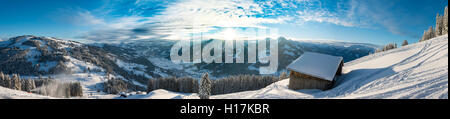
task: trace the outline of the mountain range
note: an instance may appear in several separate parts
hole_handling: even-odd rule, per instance
[[[7,40],[0,41],[0,71],[6,74],[19,74],[25,77],[52,76],[57,78],[61,76],[61,80],[74,80],[83,82],[89,88],[96,91],[99,87],[98,83],[107,80],[112,77],[120,78],[131,82],[141,89],[145,89],[148,79],[152,79],[160,77],[188,77],[199,78],[205,72],[211,73],[211,79],[216,79],[232,75],[251,74],[259,75],[258,67],[264,65],[259,63],[229,64],[221,63],[175,64],[170,59],[170,50],[177,41],[169,40],[152,40],[138,41],[119,44],[110,44],[104,43],[86,44],[75,41],[71,41],[50,37],[43,37],[28,35],[24,35],[11,38]],[[276,76],[286,71],[286,66],[305,52],[317,52],[337,56],[343,56],[345,63],[367,55],[374,52],[380,46],[363,43],[355,43],[332,41],[301,41],[291,40],[281,37],[277,39],[279,51],[279,61],[278,70]],[[210,42],[217,39],[204,40],[204,42]]]

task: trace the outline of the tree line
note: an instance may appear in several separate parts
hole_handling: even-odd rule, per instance
[[[394,49],[398,48],[397,44],[395,43],[389,43],[391,44],[384,45],[381,49],[377,49],[375,52],[375,53],[380,52],[382,52]]]
[[[69,67],[65,65],[66,62],[70,62],[69,59],[64,58],[64,56],[70,56],[78,60],[83,61],[86,63],[91,63],[104,69],[107,74],[121,75],[126,79],[133,79],[143,84],[147,83],[147,78],[143,75],[137,75],[131,72],[129,72],[119,67],[111,57],[115,57],[100,47],[93,46],[77,45],[78,42],[71,41],[69,42],[62,42],[44,37],[29,36],[28,35],[15,37],[10,39],[11,42],[5,47],[0,47],[0,70],[7,74],[35,75],[36,76],[40,75],[61,74],[70,74],[74,72]],[[36,51],[38,51],[35,56],[30,56],[33,50],[27,49],[21,49],[12,45],[25,38],[29,38],[20,45],[24,45],[32,47],[36,47]],[[84,73],[88,72],[101,72],[101,69],[84,69]],[[30,61],[31,58],[37,60],[34,63]],[[69,45],[70,49],[61,47]],[[56,66],[49,66],[52,62]],[[139,87],[144,91],[146,87]]]
[[[110,78],[109,80],[103,83],[103,91],[110,94],[118,94],[122,92],[126,92],[135,91],[137,90],[135,85],[132,84],[132,82],[124,80],[121,78]]]
[[[443,15],[439,15],[439,12],[436,16],[435,28],[432,27],[434,26],[430,26],[427,30],[425,30],[422,36],[419,40],[419,42],[425,41],[439,36],[448,34],[448,6],[446,6]],[[381,49],[377,49],[374,53],[386,51],[397,48],[397,44],[395,43],[389,43],[391,44],[384,45]],[[406,40],[405,39],[402,43],[402,47],[403,46],[409,45],[408,41]]]
[[[33,79],[29,78],[25,79],[21,79],[20,75],[18,74],[12,74],[11,76],[2,72],[0,72],[0,86],[11,89],[16,90],[39,94],[48,96],[57,97],[67,97],[65,98],[74,97],[79,97],[83,95],[82,88],[81,84],[78,82],[61,82],[50,78],[42,78],[41,76],[37,79]]]
[[[261,89],[269,85],[282,79],[288,78],[284,72],[280,77],[270,76],[246,75],[240,75],[230,76],[216,80],[209,80],[209,74],[205,73],[200,80],[194,78],[188,77],[172,77],[164,78],[164,77],[156,79],[151,79],[148,81],[147,90],[149,92],[159,89],[163,89],[176,92],[191,93],[198,93],[203,95],[210,94],[223,94]],[[202,97],[207,97],[206,95]]]
[[[171,77],[165,78],[161,77],[161,78],[154,79],[150,79],[148,82],[147,89],[148,92],[159,89],[164,89],[170,91],[176,92],[191,93],[197,93],[199,87],[198,80],[190,77]]]
[[[430,26],[427,30],[425,30],[421,39],[419,40],[420,42],[428,40],[439,36],[448,34],[448,6],[446,6],[443,15],[439,15],[439,12],[436,16],[436,19],[435,28],[432,27],[434,26]]]

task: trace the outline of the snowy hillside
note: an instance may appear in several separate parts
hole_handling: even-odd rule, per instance
[[[103,90],[102,83],[112,78],[119,78],[128,81],[134,85],[129,86],[130,88],[144,90],[147,85],[142,85],[151,76],[137,70],[133,71],[128,71],[131,69],[141,68],[140,65],[132,63],[124,63],[130,61],[122,61],[120,58],[106,52],[99,47],[84,45],[84,44],[72,41],[68,41],[50,37],[40,37],[27,35],[25,36],[19,36],[0,42],[0,72],[11,75],[12,74],[20,74],[22,78],[27,78],[36,79],[41,77],[51,77],[59,81],[76,82],[80,82],[82,85],[86,97],[93,95],[100,94],[99,91]]]
[[[343,75],[337,80],[337,84],[333,89],[325,91],[317,90],[291,90],[287,88],[290,79],[282,80],[259,90],[241,92],[210,96],[214,99],[285,99],[312,98],[414,98],[431,98],[448,99],[448,36],[446,35],[434,39],[410,45],[396,49],[370,55],[345,63],[343,70]],[[78,81],[82,82],[84,96],[78,98],[119,99],[124,99],[116,95],[106,94],[98,91],[101,87],[100,83],[106,81],[108,76],[103,72],[105,69],[89,62],[82,61],[71,55],[66,55],[61,58],[68,59],[64,63],[66,68],[73,69],[71,75],[52,75],[57,79],[65,79],[71,81]],[[198,95],[194,93],[180,93],[159,89],[146,94],[134,94],[125,99],[197,99]],[[0,87],[0,98],[52,98],[50,97],[32,94],[26,92],[13,90],[2,87]],[[147,69],[152,68],[145,65],[134,64],[128,61],[121,61],[116,57],[112,57],[111,60],[105,60],[114,64],[125,72],[132,69]],[[31,49],[28,51],[34,51],[32,47],[18,45],[15,49]],[[95,69],[99,69],[99,72],[94,71],[90,73],[82,71],[88,67]],[[4,47],[11,46],[11,41],[4,41],[0,46]],[[24,55],[28,61],[35,57]],[[143,85],[138,83],[133,81],[134,85]],[[136,70],[132,73],[142,73]],[[110,77],[123,77],[119,75]],[[26,54],[34,54],[30,52]]]
[[[2,87],[0,87],[0,99],[52,99],[52,97],[44,96],[35,94],[31,94],[26,92],[20,91],[15,90]]]
[[[299,90],[295,91],[287,88],[290,79],[282,80],[259,90],[242,92],[220,95],[215,95],[210,98],[219,99],[287,99],[310,98],[365,98],[412,99],[448,99],[448,34],[431,40],[414,44],[385,52],[378,53],[361,58],[345,64],[343,74],[337,82],[337,85],[333,89],[325,91],[315,90]],[[146,95],[136,95],[129,98],[134,98],[157,99],[159,98],[182,99],[199,98],[194,94],[169,92],[164,90],[156,90]]]
[[[212,80],[231,75],[250,74],[259,75],[259,67],[265,65],[258,63],[230,64],[221,64],[215,63],[209,64],[205,63],[193,64],[185,63],[187,64],[174,64],[170,59],[170,48],[177,42],[170,40],[149,40],[147,41],[139,41],[123,44],[102,44],[104,45],[94,44],[100,46],[110,53],[120,57],[127,58],[131,61],[135,58],[142,57],[148,61],[139,63],[151,69],[146,71],[155,74],[155,78],[160,76],[164,77],[171,76],[183,77],[188,76],[196,78],[200,78],[201,74],[197,72],[210,72]],[[287,65],[291,63],[295,59],[305,52],[317,52],[337,56],[342,56],[345,62],[351,61],[367,55],[374,52],[379,46],[363,43],[356,43],[332,41],[305,41],[291,40],[281,37],[277,39],[278,41],[278,71],[278,75],[285,70]],[[205,44],[213,41],[216,39],[212,39],[206,40],[201,44]],[[121,48],[126,50],[116,50]],[[224,40],[216,40],[220,42]],[[246,43],[245,48],[248,47]],[[235,69],[233,70],[226,70],[228,69]]]

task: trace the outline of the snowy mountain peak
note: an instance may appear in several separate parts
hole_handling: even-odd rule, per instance
[[[81,43],[74,41],[68,41],[51,37],[39,37],[31,35],[23,35],[25,36],[21,36],[15,37],[1,43],[3,47],[15,47],[28,49],[32,47],[36,48],[42,46],[47,46],[49,45],[53,48],[59,49],[66,48],[80,47],[83,46]]]

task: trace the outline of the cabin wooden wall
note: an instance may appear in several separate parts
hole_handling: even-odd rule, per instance
[[[342,60],[339,65],[338,69],[336,73],[337,76],[341,76],[342,74],[342,69],[344,64]]]
[[[289,88],[294,90],[305,89],[317,89],[326,90],[332,87],[332,83],[333,82],[329,81],[314,77],[304,74],[293,71],[290,71],[290,81],[288,86]]]

